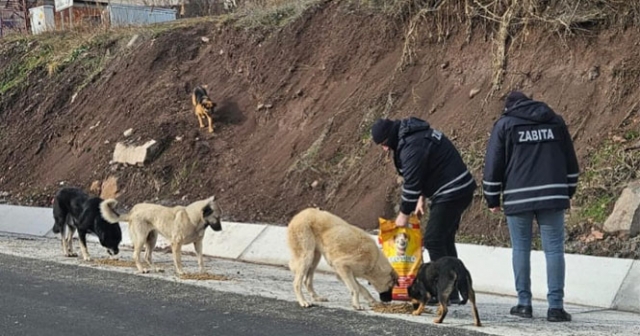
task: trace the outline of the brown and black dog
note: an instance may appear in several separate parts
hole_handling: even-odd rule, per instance
[[[210,99],[206,90],[207,85],[204,85],[195,87],[192,94],[192,103],[194,107],[196,115],[201,129],[205,127],[203,123],[202,118],[207,118],[208,122],[208,128],[210,133],[214,132],[213,122],[210,114],[213,113],[213,110],[217,105]]]
[[[442,323],[447,314],[448,310],[447,306],[451,292],[457,288],[462,298],[461,305],[465,305],[468,299],[471,302],[474,321],[474,326],[481,326],[481,322],[477,312],[475,292],[473,289],[471,275],[460,259],[453,257],[442,257],[436,261],[422,264],[414,281],[408,288],[408,294],[414,306],[413,315],[420,315],[424,310],[424,306],[433,295],[438,298],[439,306],[434,323]]]

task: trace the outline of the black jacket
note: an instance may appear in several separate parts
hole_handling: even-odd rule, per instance
[[[483,181],[483,193],[490,208],[500,206],[500,195],[503,194],[503,206],[506,216],[530,211],[550,209],[567,209],[576,190],[579,172],[578,164],[571,137],[563,119],[544,103],[524,98],[508,108],[494,125],[486,153]]]
[[[409,118],[401,121],[398,133],[398,144],[394,151],[394,162],[397,170],[404,180],[402,188],[401,205],[400,209],[402,213],[409,214],[415,210],[420,194],[430,199],[432,204],[455,200],[468,195],[472,195],[477,186],[473,178],[463,161],[458,151],[450,140],[441,132],[432,128],[426,121],[416,118]]]

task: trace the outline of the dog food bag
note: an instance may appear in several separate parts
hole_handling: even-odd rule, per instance
[[[422,263],[422,234],[420,228],[420,221],[416,215],[412,214],[406,227],[396,227],[394,220],[379,218],[379,223],[380,229],[378,237],[378,241],[382,248],[384,254],[388,259],[393,267],[399,275],[399,285],[394,287],[392,294],[392,299],[400,301],[409,301],[407,289],[415,278]]]

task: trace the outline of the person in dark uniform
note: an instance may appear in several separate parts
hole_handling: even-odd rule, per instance
[[[400,211],[395,221],[397,226],[402,227],[407,225],[410,214],[414,212],[421,216],[424,212],[424,198],[430,199],[430,209],[428,222],[424,232],[423,245],[427,249],[431,262],[445,256],[457,257],[455,238],[463,212],[470,206],[477,185],[454,145],[442,132],[432,128],[428,122],[414,117],[400,120],[379,119],[374,122],[371,130],[373,141],[382,146],[385,151],[392,150],[396,170],[403,178]],[[452,303],[459,302],[458,292],[454,290],[450,298]],[[431,304],[437,301],[433,298]]]
[[[506,97],[504,114],[494,124],[487,148],[483,178],[483,192],[489,208],[494,213],[504,211],[509,229],[512,246],[512,261],[518,300],[517,306],[512,307],[510,314],[527,318],[532,318],[532,301],[530,271],[530,256],[532,236],[532,225],[534,216],[538,224],[546,259],[548,292],[547,297],[548,303],[547,320],[553,322],[571,321],[571,315],[565,311],[563,305],[565,278],[564,239],[564,211],[570,207],[570,199],[575,195],[579,172],[578,163],[570,134],[562,117],[558,115],[546,104],[529,98],[521,92],[513,91]]]

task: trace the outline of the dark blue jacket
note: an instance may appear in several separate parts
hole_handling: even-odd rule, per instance
[[[430,127],[426,121],[412,117],[401,121],[398,136],[399,140],[394,153],[394,162],[397,170],[404,180],[402,188],[402,200],[400,209],[402,213],[409,214],[415,210],[420,194],[430,199],[432,205],[438,203],[455,200],[468,195],[472,195],[477,186],[473,177],[468,170],[455,146],[443,133]]]
[[[490,208],[500,206],[502,193],[502,203],[505,214],[510,215],[531,211],[550,209],[567,209],[575,192],[579,174],[579,168],[572,140],[564,120],[545,103],[524,98],[508,108],[494,125],[486,153],[483,181],[483,193]]]

